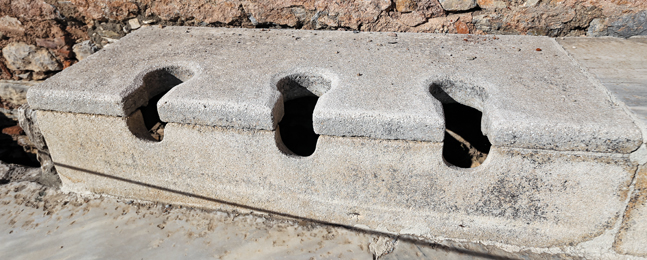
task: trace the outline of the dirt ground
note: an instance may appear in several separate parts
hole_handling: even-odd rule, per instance
[[[413,243],[386,236],[292,219],[281,218],[264,214],[247,214],[190,208],[173,205],[96,195],[69,194],[31,182],[12,182],[0,186],[0,251],[5,259],[377,259],[478,259],[484,256],[451,251],[441,247],[422,243]]]

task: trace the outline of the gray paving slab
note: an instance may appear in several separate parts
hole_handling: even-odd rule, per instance
[[[150,79],[156,73],[175,75],[179,84],[166,94],[157,106],[163,121],[180,123],[273,130],[283,115],[282,100],[291,98],[296,94],[284,90],[282,95],[276,86],[284,80],[297,82],[320,97],[313,116],[314,128],[317,134],[442,142],[444,134],[444,120],[440,103],[430,95],[430,88],[441,88],[457,101],[483,111],[482,130],[495,146],[560,150],[630,153],[640,145],[641,135],[629,117],[577,67],[553,39],[544,37],[514,36],[473,36],[399,33],[396,38],[385,33],[358,33],[348,32],[167,27],[140,29],[107,48],[56,75],[28,93],[28,100],[34,109],[119,116],[129,115],[153,96],[166,90],[165,85]]]
[[[647,123],[647,38],[635,38],[625,39],[608,37],[596,38],[590,38],[574,37],[572,38],[558,38],[557,40],[564,48],[571,55],[581,64],[600,80],[604,86],[608,88],[611,92],[628,106],[643,122]]]

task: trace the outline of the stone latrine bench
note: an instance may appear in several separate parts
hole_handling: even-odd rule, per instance
[[[619,104],[614,103],[602,86],[581,70],[554,40],[546,37],[363,33],[346,32],[168,27],[162,28],[143,28],[29,90],[28,97],[66,190],[107,194],[205,207],[223,207],[221,203],[384,232],[412,235],[432,241],[475,242],[502,247],[506,250],[574,248],[614,236],[629,200],[633,180],[639,165],[632,154],[644,143],[641,131]],[[475,120],[462,113],[451,113],[457,103],[483,112],[469,130],[485,134],[487,158],[475,167],[459,167],[443,154],[446,137],[445,122]],[[311,124],[314,133],[304,137],[299,133]]]

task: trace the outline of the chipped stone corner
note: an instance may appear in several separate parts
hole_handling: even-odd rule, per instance
[[[47,145],[43,136],[38,126],[36,115],[36,111],[31,109],[28,104],[23,104],[18,110],[18,120],[20,126],[34,145],[37,150],[37,158],[41,165],[40,170],[40,175],[34,180],[44,185],[50,187],[60,188],[62,184],[56,170]]]

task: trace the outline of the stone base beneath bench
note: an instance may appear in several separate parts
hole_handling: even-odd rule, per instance
[[[434,240],[444,238],[461,240],[500,243],[524,247],[542,248],[572,246],[592,239],[611,229],[620,219],[627,203],[630,185],[637,168],[626,155],[579,152],[569,152],[493,147],[484,164],[476,168],[466,169],[449,166],[442,159],[442,143],[347,137],[320,136],[315,153],[308,157],[289,156],[279,148],[276,131],[251,130],[170,123],[166,126],[164,140],[157,142],[138,137],[147,135],[139,110],[127,118],[95,115],[37,111],[38,120],[66,189],[70,191],[101,193],[208,208],[233,206],[398,234],[409,234]]]

